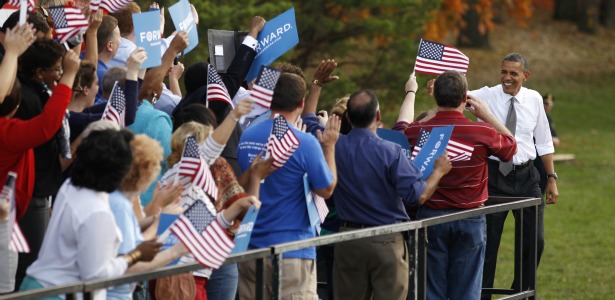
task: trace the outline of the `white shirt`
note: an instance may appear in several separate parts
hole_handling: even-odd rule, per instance
[[[108,68],[115,67],[126,67],[126,62],[132,52],[137,48],[136,44],[129,40],[121,36],[121,42],[115,56],[110,60],[108,64],[107,63]],[[99,80],[103,80],[100,77]]]
[[[542,96],[536,91],[522,87],[516,96],[515,108],[517,119],[515,137],[517,144],[517,151],[513,158],[513,163],[517,165],[536,158],[536,149],[539,156],[554,153],[554,148],[546,114],[543,105]],[[505,124],[510,105],[509,101],[513,96],[504,93],[501,84],[493,87],[484,87],[480,89],[468,92],[469,94],[478,98],[488,104],[491,111],[501,124]],[[489,159],[499,160],[493,156]]]
[[[115,224],[115,219],[109,205],[108,194],[74,186],[69,179],[64,182],[58,193],[53,211],[38,258],[27,270],[27,275],[34,278],[43,286],[47,287],[83,281],[112,278],[124,274],[128,266],[126,260],[122,257],[117,257],[119,245],[122,237]],[[95,295],[95,299],[105,299],[107,291],[103,289]]]

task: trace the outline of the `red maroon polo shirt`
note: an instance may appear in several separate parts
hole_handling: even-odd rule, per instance
[[[489,156],[494,155],[504,162],[512,159],[516,151],[515,137],[498,133],[492,125],[482,122],[475,122],[467,118],[461,113],[457,111],[439,111],[433,118],[425,122],[414,122],[409,124],[405,122],[400,122],[395,125],[394,130],[403,131],[412,146],[416,144],[421,127],[430,132],[434,127],[455,125],[452,133],[451,140],[468,146],[473,149],[469,160],[452,161],[452,170],[441,179],[433,196],[424,205],[434,209],[443,209],[454,208],[469,209],[481,206],[488,199],[488,173],[487,164]]]

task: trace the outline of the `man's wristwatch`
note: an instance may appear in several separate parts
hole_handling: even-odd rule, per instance
[[[558,177],[557,173],[549,173],[551,174],[547,174],[547,178],[551,178],[551,177],[555,179],[556,181],[558,178]]]

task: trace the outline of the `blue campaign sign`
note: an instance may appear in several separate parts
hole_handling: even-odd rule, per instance
[[[233,254],[247,251],[249,245],[249,241],[258,215],[258,210],[256,210],[252,204],[248,210],[242,221],[242,222],[234,239],[235,245],[231,252]]]
[[[142,64],[141,68],[149,68],[161,65],[161,52],[160,48],[162,39],[160,29],[160,11],[155,10],[153,11],[145,12],[134,14],[132,16],[134,25],[134,29],[136,46],[144,48],[147,53],[147,60]]]
[[[268,66],[274,61],[296,45],[299,41],[298,33],[295,18],[295,13],[294,8],[292,8],[266,23],[263,29],[259,34],[257,38],[258,42],[256,48],[256,56],[247,75],[247,81],[250,82],[257,77],[259,71],[262,65]]]
[[[382,128],[378,128],[377,131],[378,136],[383,139],[397,144],[401,146],[404,153],[410,161],[412,151],[410,145],[406,136],[402,133],[389,129]]]
[[[184,51],[184,54],[188,53],[198,45],[199,41],[197,27],[194,17],[191,10],[190,4],[188,0],[182,0],[169,7],[169,12],[172,18],[175,27],[178,32],[183,31],[187,32],[189,40],[189,43],[187,47]]]
[[[170,232],[170,226],[178,219],[179,215],[173,214],[168,214],[162,213],[159,218],[159,222],[157,230],[158,241],[163,243],[161,251],[171,247],[176,244],[179,240],[176,235]],[[179,259],[170,263],[169,265],[173,265],[177,263]]]
[[[449,126],[439,127],[433,128],[426,142],[416,156],[413,162],[420,169],[423,174],[423,180],[429,177],[433,171],[435,160],[445,152],[448,143],[454,127],[454,124]]]

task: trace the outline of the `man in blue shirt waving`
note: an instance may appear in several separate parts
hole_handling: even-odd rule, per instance
[[[353,128],[348,135],[340,137],[335,150],[336,163],[339,171],[338,183],[333,195],[340,220],[340,232],[409,221],[405,206],[416,206],[425,202],[433,193],[439,181],[451,168],[451,164],[445,154],[436,160],[433,173],[425,180],[421,180],[422,174],[418,168],[407,159],[399,145],[383,140],[377,136],[376,131],[381,120],[378,101],[372,90],[362,90],[351,95],[347,105],[347,117]],[[408,261],[409,257],[406,244],[401,232],[387,235],[336,244],[334,264],[334,293],[336,299],[406,299],[409,280]]]

